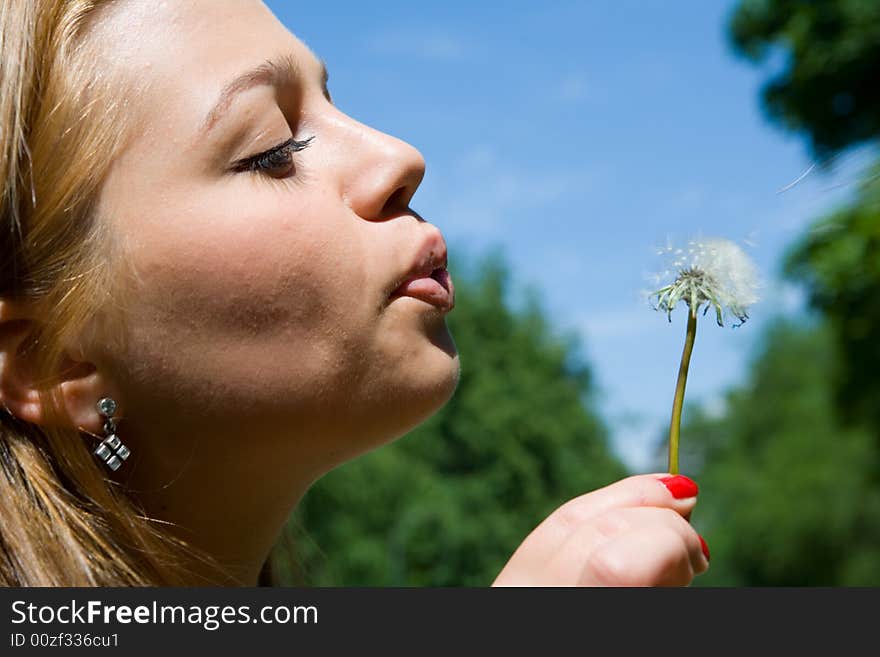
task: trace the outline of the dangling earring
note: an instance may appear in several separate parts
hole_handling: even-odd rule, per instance
[[[116,424],[113,418],[117,408],[116,401],[109,397],[104,397],[97,404],[97,410],[105,419],[103,428],[106,436],[99,446],[94,450],[94,454],[100,458],[111,470],[115,471],[121,466],[123,461],[130,455],[130,450],[123,444],[115,433],[116,429]]]

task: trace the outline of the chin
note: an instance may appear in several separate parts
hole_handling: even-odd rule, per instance
[[[445,406],[455,393],[460,379],[460,362],[457,352],[452,357],[443,353],[432,358],[430,363],[422,363],[422,367],[415,373],[407,386],[401,386],[400,391],[390,408],[385,407],[389,417],[398,417],[399,426],[391,439],[396,438],[410,431],[427,420]]]
[[[417,372],[411,372],[411,376],[394,384],[387,382],[367,397],[374,401],[358,415],[360,419],[351,428],[351,435],[358,443],[347,458],[351,458],[403,437],[442,409],[455,393],[460,377],[460,362],[457,354],[451,357],[444,354],[441,358],[434,358],[428,363],[423,361]]]
[[[356,372],[348,372],[337,388],[343,394],[335,396],[326,418],[330,424],[335,426],[331,440],[338,440],[341,448],[336,456],[346,461],[404,436],[441,410],[455,393],[460,379],[461,368],[459,355],[445,323],[441,321],[414,339],[411,333],[387,335],[381,352],[363,361],[364,367]]]

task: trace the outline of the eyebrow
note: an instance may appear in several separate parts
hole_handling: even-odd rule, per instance
[[[225,85],[219,95],[213,107],[206,116],[199,131],[203,135],[210,131],[216,124],[232,103],[236,96],[252,88],[263,85],[279,87],[292,86],[302,79],[302,69],[296,58],[291,54],[286,54],[273,59],[267,60],[256,67],[237,76]],[[328,70],[323,59],[316,57],[320,64],[321,69],[322,83],[325,89],[329,78]]]

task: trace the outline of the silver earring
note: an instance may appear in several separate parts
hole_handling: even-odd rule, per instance
[[[105,419],[103,428],[106,436],[98,447],[94,450],[94,454],[100,458],[111,470],[115,471],[121,466],[123,461],[130,455],[130,450],[124,445],[116,434],[116,424],[113,418],[117,408],[116,401],[109,397],[104,397],[97,404],[97,410]]]

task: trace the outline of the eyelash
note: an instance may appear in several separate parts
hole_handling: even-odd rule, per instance
[[[292,138],[266,151],[239,161],[233,165],[233,172],[243,172],[247,171],[267,174],[278,173],[280,177],[289,172],[294,163],[292,154],[303,150],[310,145],[314,138],[313,136],[301,141]]]

